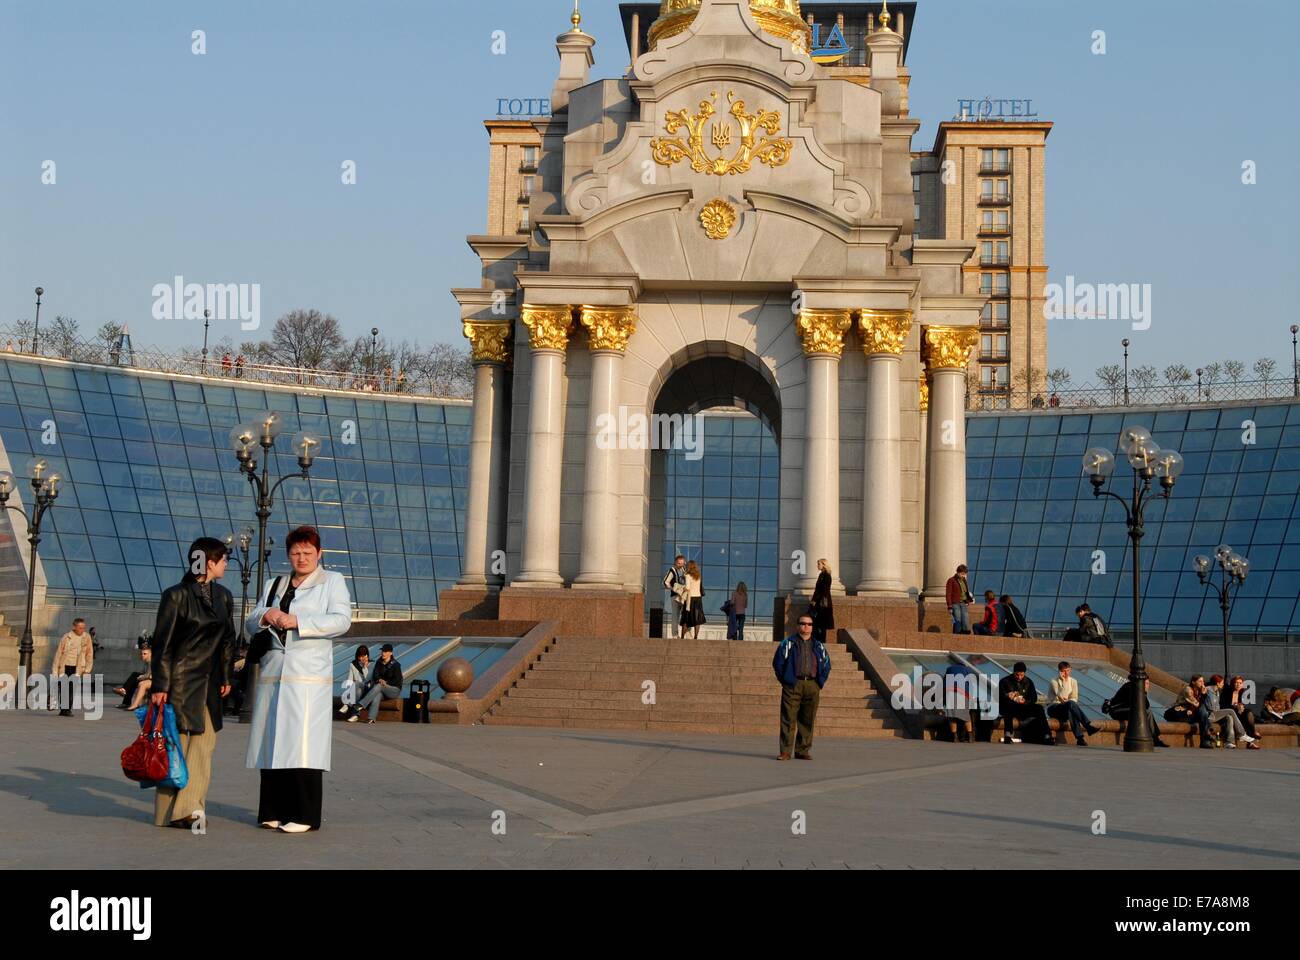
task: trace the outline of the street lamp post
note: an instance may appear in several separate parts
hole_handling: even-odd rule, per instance
[[[372,337],[372,346],[369,361],[369,372],[371,383],[377,387],[377,378],[375,374],[377,351],[377,338],[379,331],[377,327],[372,327],[371,333]]]
[[[1168,499],[1183,468],[1183,458],[1175,451],[1161,449],[1143,427],[1127,428],[1123,434],[1124,450],[1135,475],[1131,502],[1115,492],[1103,489],[1114,470],[1115,458],[1109,450],[1098,448],[1088,449],[1083,458],[1084,469],[1092,484],[1094,497],[1106,496],[1119,502],[1125,510],[1128,533],[1132,546],[1132,590],[1134,645],[1130,662],[1129,677],[1133,692],[1132,708],[1123,746],[1126,752],[1151,752],[1154,746],[1150,731],[1145,686],[1147,675],[1141,639],[1140,543],[1144,533],[1144,514],[1146,506],[1154,499]],[[1152,478],[1159,478],[1161,493],[1152,494]]]
[[[1214,561],[1204,555],[1194,558],[1193,566],[1200,582],[1215,592],[1218,598],[1223,620],[1224,676],[1231,677],[1229,647],[1230,642],[1229,621],[1234,589],[1239,591],[1249,572],[1249,561],[1234,552],[1230,546],[1221,545],[1215,549]],[[1216,561],[1222,573],[1220,585],[1213,584],[1211,569]]]
[[[292,445],[299,467],[298,474],[286,474],[272,484],[270,476],[271,454],[283,424],[279,413],[269,410],[252,423],[239,425],[231,431],[230,440],[241,470],[246,476],[253,491],[256,505],[258,547],[255,557],[258,587],[266,581],[266,566],[269,561],[267,529],[275,494],[283,483],[295,477],[306,479],[322,441],[312,432],[302,432],[294,437]],[[250,664],[245,667],[249,681],[246,689],[251,692],[246,696],[240,718],[243,722],[251,716],[252,702],[257,680],[257,664]],[[257,454],[259,446],[261,450],[261,469],[259,473]]]
[[[34,494],[32,515],[28,518],[24,507],[8,503],[14,488],[14,476],[6,472],[0,472],[0,507],[21,513],[27,520],[30,549],[26,609],[26,620],[19,645],[19,695],[26,698],[27,684],[31,676],[34,647],[32,624],[34,601],[35,578],[42,519],[58,497],[61,476],[56,472],[48,472],[49,466],[45,460],[39,459],[30,464],[31,484]]]
[[[1203,368],[1197,368],[1196,372],[1197,380],[1197,401],[1198,403],[1202,401],[1202,379],[1204,371]]]
[[[35,288],[36,300],[36,306],[35,323],[33,335],[32,354],[38,355],[39,331],[39,318],[41,303],[41,298],[44,292],[43,288],[39,286]]]
[[[1300,333],[1300,325],[1292,324],[1290,330],[1292,335],[1293,355],[1293,396],[1300,397],[1300,356],[1297,352],[1297,334]]]
[[[1124,351],[1124,372],[1123,389],[1124,405],[1128,407],[1130,398],[1129,385],[1129,349],[1131,342],[1128,338],[1122,339],[1122,344]]]
[[[211,311],[207,309],[203,310],[204,322],[204,338],[202,352],[201,371],[206,374],[206,369],[207,359],[209,351],[208,346],[208,342],[210,319]]]

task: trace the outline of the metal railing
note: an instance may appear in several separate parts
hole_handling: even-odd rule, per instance
[[[978,203],[981,205],[1009,205],[1012,201],[1010,194],[981,194]]]
[[[987,386],[972,386],[968,393],[968,410],[1019,409],[1078,409],[1131,406],[1193,406],[1198,405],[1214,406],[1236,401],[1280,400],[1295,399],[1293,385],[1288,379],[1221,382],[1209,385],[1202,384],[1199,391],[1196,384],[1159,385],[1141,386],[1130,383],[1126,398],[1123,384],[1097,387],[1089,384],[1079,388],[1040,388],[1029,390],[1020,385],[1013,387],[998,387],[995,395]]]
[[[981,223],[978,229],[978,233],[982,235],[1003,235],[1011,233],[1011,227],[1009,222],[1007,223]]]
[[[1005,255],[999,255],[981,256],[979,262],[981,267],[988,267],[1009,266],[1010,262],[1010,254]]]
[[[146,346],[123,346],[58,337],[42,332],[39,345],[39,357],[127,370],[138,370],[227,380],[235,384],[287,385],[365,393],[395,394],[444,399],[466,399],[472,395],[472,373],[462,378],[393,372],[346,369],[323,369],[244,360],[208,355],[205,359],[199,350],[183,350],[177,353]],[[30,341],[23,331],[13,327],[0,326],[0,356],[33,357]]]
[[[979,167],[979,175],[1010,175],[1012,171],[1010,161],[1006,162],[995,162],[987,164],[981,163]]]

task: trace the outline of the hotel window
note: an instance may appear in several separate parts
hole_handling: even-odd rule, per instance
[[[1008,334],[994,334],[986,333],[981,335],[981,357],[989,358],[1004,359],[1008,356]]]
[[[1007,374],[1007,367],[1000,366],[981,366],[981,386],[986,389],[997,389],[1009,386],[1009,380]]]
[[[536,178],[533,176],[525,176],[522,178],[521,195],[526,198],[532,198],[534,191]]]
[[[1010,164],[1009,149],[1003,148],[981,149],[981,171],[992,173],[1006,173],[1010,171]]]
[[[530,211],[529,207],[525,205],[521,205],[520,210],[520,217],[518,231],[522,233],[527,233],[531,232],[531,226]]]
[[[1009,321],[1009,304],[1003,300],[986,303],[982,311],[981,322],[987,325],[1006,326]]]
[[[984,210],[982,214],[982,220],[981,229],[985,232],[1007,232],[1009,228],[1009,210]]]
[[[918,174],[914,174],[912,179],[913,183],[913,192],[918,194],[921,190],[921,175]]]
[[[914,203],[914,221],[918,222],[921,218],[921,205],[918,203]]]
[[[1008,241],[982,241],[981,246],[981,262],[986,265],[1005,265],[1009,263],[1009,246]]]
[[[1010,185],[1009,180],[1001,179],[985,179],[981,181],[981,197],[988,199],[997,198],[1004,199],[1009,198]]]
[[[523,149],[523,158],[521,168],[527,170],[536,170],[538,162],[538,148],[534,146],[525,146]]]
[[[980,283],[980,293],[988,295],[1006,295],[1009,291],[1009,276],[1006,274],[982,273]]]

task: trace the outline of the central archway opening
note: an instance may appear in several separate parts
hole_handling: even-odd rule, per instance
[[[746,636],[768,636],[778,583],[780,508],[780,404],[776,389],[767,373],[729,355],[701,356],[671,370],[654,400],[656,416],[694,416],[703,442],[652,451],[647,553],[647,610],[659,606],[670,620],[673,608],[661,581],[678,553],[701,566],[707,624],[701,636],[725,636],[726,617],[719,609],[740,581],[749,589]]]

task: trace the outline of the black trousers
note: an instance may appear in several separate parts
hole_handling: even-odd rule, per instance
[[[1020,719],[1022,737],[1032,737],[1038,739],[1046,739],[1052,735],[1046,721],[1046,716],[1043,706],[1036,704],[1009,703],[1002,706],[1000,710],[1004,719],[1004,732],[1007,737],[1012,735],[1012,719]]]
[[[319,830],[321,824],[321,815],[323,792],[323,771],[316,769],[262,769],[261,774],[258,817],[258,823],[272,821],[303,824]]]
[[[1110,717],[1115,720],[1126,724],[1131,716],[1131,708],[1125,707],[1113,707],[1110,713]],[[1147,714],[1150,734],[1153,741],[1160,740],[1160,733],[1153,709],[1149,709]]]
[[[71,715],[74,698],[72,683],[68,678],[76,676],[77,666],[64,666],[64,678],[59,678],[58,685],[57,698],[61,715]]]

